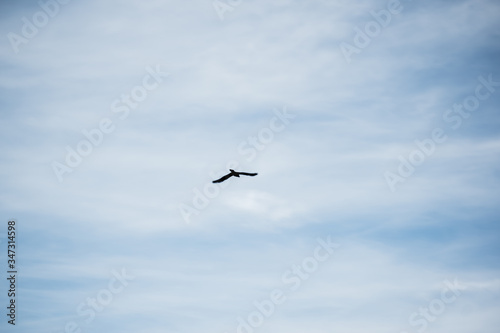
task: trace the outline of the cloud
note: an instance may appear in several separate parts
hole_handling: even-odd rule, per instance
[[[387,9],[388,1],[321,1],[302,3],[287,0],[268,2],[243,0],[220,19],[210,0],[184,4],[168,1],[104,3],[96,2],[70,2],[15,53],[6,35],[11,32],[22,34],[23,17],[30,19],[41,7],[38,3],[1,5],[1,122],[0,207],[4,219],[15,217],[19,224],[19,259],[25,281],[19,285],[20,305],[19,330],[62,331],[67,323],[75,320],[85,332],[169,331],[174,332],[235,332],[239,316],[247,316],[275,288],[287,288],[281,277],[294,264],[299,264],[314,251],[316,238],[331,235],[343,246],[326,262],[263,324],[259,331],[359,332],[416,331],[409,321],[410,315],[439,296],[445,280],[458,279],[465,287],[462,295],[428,329],[460,332],[480,327],[482,332],[494,332],[497,326],[498,262],[498,113],[500,97],[497,90],[454,130],[442,115],[475,91],[480,76],[500,79],[497,67],[497,1],[402,1],[403,9],[348,64],[338,44],[353,43],[357,27],[361,29],[374,18],[371,12]],[[383,174],[398,171],[400,156],[407,158],[438,126],[449,137],[392,193]],[[106,289],[113,271],[124,267],[138,277],[87,325],[77,311],[78,304]],[[226,172],[229,162],[236,161],[242,171],[259,172],[259,176],[231,180],[186,224],[179,210],[180,203],[194,207],[193,200],[218,175]],[[52,167],[54,160],[65,165],[69,147],[74,150],[87,138],[83,132],[98,128],[102,119],[110,119],[115,127],[60,183]],[[112,107],[143,84],[147,69],[158,66],[169,75],[124,117]],[[271,139],[262,144],[265,129],[270,129],[277,110],[287,109],[295,117],[281,130],[273,130]]]

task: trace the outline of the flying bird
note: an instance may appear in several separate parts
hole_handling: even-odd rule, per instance
[[[213,181],[213,183],[220,183],[224,181],[233,176],[238,177],[240,177],[240,175],[252,176],[256,176],[258,174],[256,173],[251,173],[241,172],[237,172],[232,169],[228,169],[230,170],[230,173],[224,176],[219,179]]]

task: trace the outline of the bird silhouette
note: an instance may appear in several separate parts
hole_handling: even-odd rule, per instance
[[[237,172],[232,169],[228,169],[230,170],[230,173],[224,176],[219,179],[213,181],[213,183],[220,183],[224,181],[233,176],[238,177],[240,177],[240,175],[252,176],[256,176],[258,174],[256,173],[251,173],[241,172]]]

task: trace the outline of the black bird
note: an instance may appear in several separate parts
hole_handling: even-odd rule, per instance
[[[240,177],[240,175],[252,176],[256,176],[258,174],[256,173],[251,173],[241,172],[237,172],[232,169],[228,169],[230,170],[230,173],[224,176],[217,180],[214,180],[213,183],[220,183],[224,181],[233,176],[238,177]]]

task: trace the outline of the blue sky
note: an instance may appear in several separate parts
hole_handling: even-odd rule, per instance
[[[0,116],[0,193],[2,269],[6,276],[7,220],[17,219],[18,290],[16,328],[6,322],[7,280],[1,279],[1,332],[171,332],[175,333],[332,332],[473,332],[496,333],[500,324],[499,209],[500,185],[500,73],[498,62],[500,51],[500,2],[492,0],[420,1],[274,0],[206,1],[70,1],[42,0],[0,4]],[[259,172],[259,176],[228,180],[219,187],[210,183],[233,166],[240,171]]]

